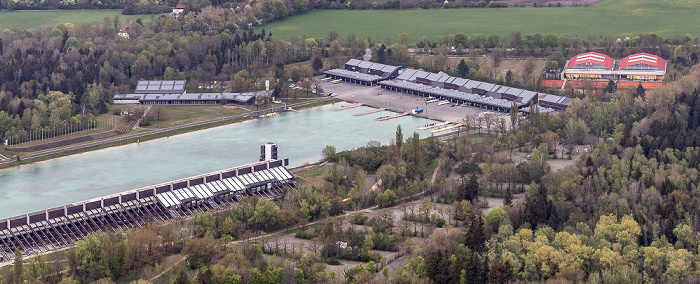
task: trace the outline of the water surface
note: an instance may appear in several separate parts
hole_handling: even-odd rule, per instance
[[[405,138],[417,130],[422,137],[431,135],[428,130],[418,131],[417,128],[433,121],[422,118],[407,116],[385,121],[374,121],[378,117],[394,114],[384,111],[362,116],[353,116],[353,114],[369,111],[370,107],[360,107],[339,111],[332,110],[348,103],[337,103],[294,112],[288,112],[277,116],[234,124],[133,144],[90,152],[0,171],[0,218],[5,218],[169,181],[238,166],[258,161],[261,145],[267,142],[277,142],[279,158],[289,158],[292,167],[318,161],[321,157],[321,151],[327,145],[334,145],[338,151],[351,149],[363,146],[370,140],[380,141],[385,146],[395,135],[396,126],[401,124]]]

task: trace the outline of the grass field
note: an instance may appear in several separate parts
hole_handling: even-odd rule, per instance
[[[458,33],[506,36],[515,31],[525,34],[574,34],[584,37],[590,34],[601,34],[617,36],[633,35],[643,33],[655,33],[667,38],[690,33],[695,37],[700,29],[700,0],[607,0],[589,7],[565,7],[535,8],[529,7],[415,10],[324,10],[293,17],[261,27],[284,40],[303,35],[316,38],[326,38],[331,30],[338,32],[343,40],[352,31],[360,38],[374,37],[378,41],[383,42],[388,35],[395,41],[400,33],[406,32],[413,42],[424,36],[433,39],[446,33],[453,34]]]
[[[164,128],[214,119],[227,117],[242,114],[250,111],[241,108],[235,109],[231,109],[218,105],[214,106],[162,106],[163,111],[161,120],[152,120],[150,125],[145,128]],[[254,111],[256,107],[252,106],[252,108],[247,108]],[[151,116],[153,113],[149,113]]]
[[[76,26],[86,22],[98,23],[100,24],[104,23],[104,18],[108,17],[113,19],[118,14],[124,24],[128,18],[134,20],[141,18],[145,26],[151,22],[151,15],[122,15],[120,10],[46,10],[32,11],[22,10],[10,12],[3,10],[0,13],[0,30],[9,29],[14,25],[18,25],[27,29],[33,30],[39,27],[50,26],[54,26],[59,23],[72,23]]]

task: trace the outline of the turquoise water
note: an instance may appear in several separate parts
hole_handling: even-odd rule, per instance
[[[430,136],[430,131],[415,129],[433,121],[422,118],[407,116],[385,121],[374,121],[378,117],[394,114],[384,111],[362,116],[353,116],[353,114],[369,111],[370,107],[360,107],[339,111],[331,111],[348,103],[338,103],[294,112],[288,112],[277,116],[218,127],[145,142],[100,150],[0,171],[0,219],[59,206],[173,180],[225,169],[258,161],[260,146],[267,142],[277,142],[279,158],[289,158],[292,167],[318,161],[321,157],[321,151],[327,145],[333,145],[339,150],[347,150],[363,146],[370,140],[378,141],[385,145],[395,136],[396,126],[401,124],[405,138],[417,131],[423,137]]]

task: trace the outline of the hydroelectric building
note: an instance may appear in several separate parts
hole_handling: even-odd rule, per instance
[[[300,183],[286,167],[289,163],[289,159],[277,159],[277,148],[274,142],[261,146],[261,161],[254,163],[159,184],[93,199],[0,220],[0,262],[8,261],[14,258],[14,248],[20,248],[25,256],[53,251],[74,245],[91,233],[107,233],[138,228],[147,223],[165,224],[168,220],[186,218],[198,212],[216,211],[233,206],[244,196],[257,196],[268,198],[282,194],[286,187],[297,187]]]

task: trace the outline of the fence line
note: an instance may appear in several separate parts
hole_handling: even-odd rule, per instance
[[[16,130],[1,143],[7,146],[16,146],[25,143],[29,143],[57,137],[70,134],[99,129],[112,129],[116,124],[116,117],[108,117],[106,118],[98,118],[94,120],[84,120],[79,124],[75,124],[70,121],[61,125],[52,128],[45,127],[41,129],[26,131],[23,129],[18,131]]]

